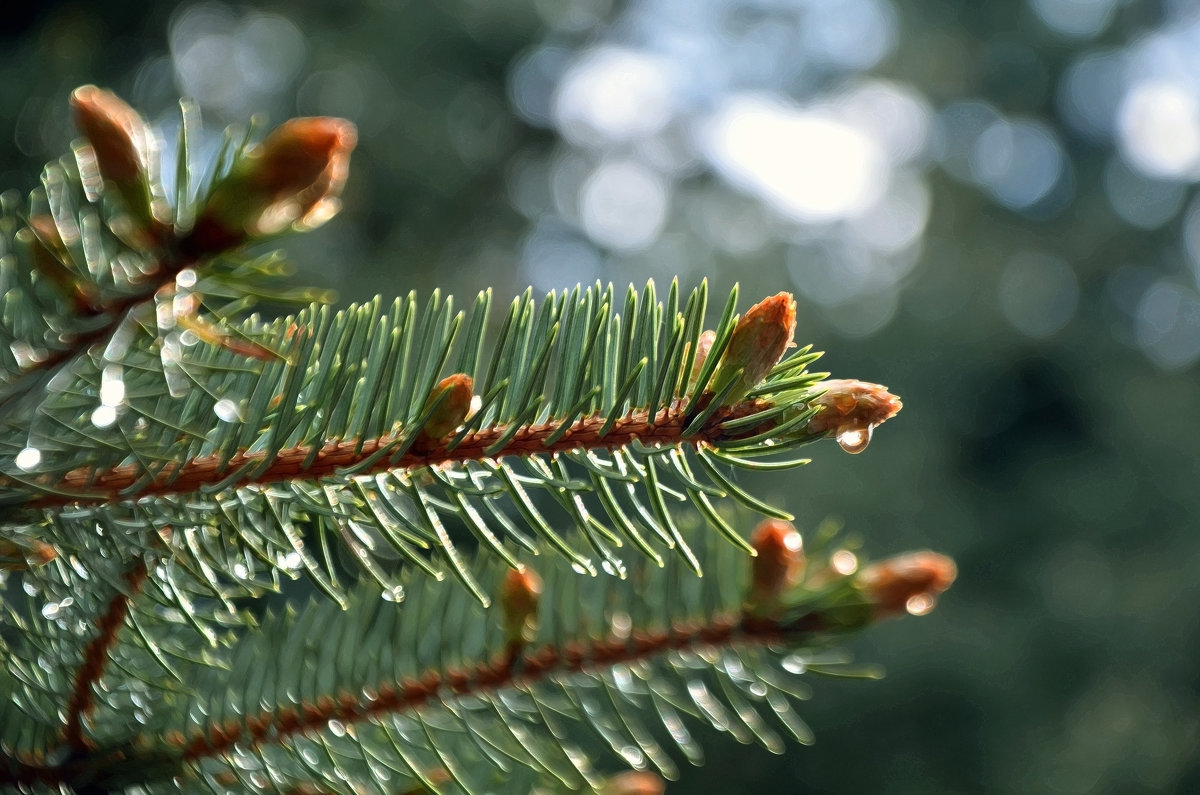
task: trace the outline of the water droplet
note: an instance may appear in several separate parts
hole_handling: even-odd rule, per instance
[[[911,615],[916,616],[921,616],[930,613],[936,605],[936,600],[932,595],[925,593],[921,593],[912,596],[906,601],[905,606],[906,611]]]
[[[123,379],[123,369],[117,365],[107,365],[102,372],[102,380],[99,394],[102,406],[115,407],[122,405],[125,398],[125,385]]]
[[[105,405],[101,405],[92,412],[91,419],[92,424],[98,428],[105,428],[110,426],[117,420],[117,411],[113,406]]]
[[[328,727],[329,731],[336,737],[343,737],[346,733],[346,726],[341,722],[337,720],[329,720]]]
[[[619,754],[625,759],[628,764],[635,768],[639,768],[645,764],[645,756],[643,751],[637,747],[632,745],[628,745],[619,749]]]
[[[797,675],[801,675],[807,672],[807,661],[799,655],[791,655],[783,660],[782,667],[790,673]]]
[[[858,560],[855,554],[847,550],[839,550],[832,555],[830,562],[833,569],[842,575],[849,575],[854,573],[858,567]]]
[[[872,437],[873,426],[858,427],[854,426],[847,426],[840,429],[836,438],[839,445],[844,451],[850,454],[857,454],[863,452],[868,446]]]
[[[16,466],[23,471],[27,472],[32,470],[40,464],[42,457],[39,449],[32,447],[26,447],[19,452],[15,459]]]
[[[42,616],[47,619],[53,619],[57,617],[60,611],[60,604],[56,602],[50,602],[45,604],[41,610]]]
[[[291,552],[277,558],[277,565],[282,569],[290,571],[294,571],[299,569],[303,562],[299,552]]]
[[[383,599],[390,602],[399,602],[403,600],[404,596],[404,588],[398,585],[384,591],[382,595]]]
[[[236,578],[241,579],[247,579],[250,573],[248,567],[241,563],[236,563],[233,568],[233,573]]]
[[[227,399],[222,399],[217,401],[213,408],[214,412],[221,421],[228,422],[242,421],[243,419],[241,408],[238,404],[231,400]]]

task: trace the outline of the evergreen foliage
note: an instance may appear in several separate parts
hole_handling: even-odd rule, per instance
[[[336,311],[317,303],[289,314],[251,315],[256,303],[307,302],[317,296],[285,285],[282,260],[249,244],[321,223],[334,213],[355,139],[342,119],[291,120],[261,140],[231,131],[211,168],[198,168],[192,148],[203,132],[188,104],[169,192],[149,127],[113,94],[85,86],[71,98],[84,136],[71,157],[50,165],[28,203],[3,196],[0,263],[0,502],[0,598],[0,783],[21,791],[484,791],[626,786],[605,774],[627,766],[673,777],[678,759],[703,759],[688,726],[701,722],[780,752],[782,734],[806,743],[810,732],[793,708],[807,691],[798,674],[837,672],[834,641],[891,614],[926,612],[955,576],[950,561],[930,552],[861,567],[858,556],[830,535],[811,538],[806,555],[788,514],[748,490],[753,472],[802,466],[801,447],[828,437],[857,453],[900,403],[879,386],[808,371],[818,354],[792,346],[794,303],[782,293],[739,315],[736,290],[725,301],[711,330],[707,287],[617,291],[600,283],[536,299],[528,292],[497,313],[487,291],[459,311],[451,297],[382,299]]]

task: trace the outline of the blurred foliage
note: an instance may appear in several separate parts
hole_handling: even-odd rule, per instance
[[[343,216],[296,251],[303,279],[337,286],[346,299],[436,286],[463,296],[490,285],[499,296],[599,279],[616,282],[709,276],[718,295],[737,279],[754,295],[795,288],[801,295],[799,338],[833,350],[825,366],[889,384],[907,406],[864,457],[839,457],[813,466],[788,506],[809,529],[837,510],[850,529],[870,536],[876,554],[925,545],[954,555],[960,583],[931,618],[879,630],[856,646],[860,659],[887,661],[887,680],[821,686],[805,717],[817,730],[817,746],[776,757],[723,743],[670,791],[1129,793],[1199,790],[1200,659],[1200,501],[1192,445],[1200,436],[1199,203],[1193,201],[1200,123],[1197,3],[1042,0],[980,4],[947,0],[745,1],[463,0],[437,4],[306,0],[287,4],[35,3],[0,27],[0,113],[12,134],[0,152],[0,185],[28,189],[33,171],[72,137],[64,97],[78,83],[104,84],[157,117],[170,141],[171,104],[180,93],[196,95],[212,128],[250,112],[348,115],[362,135]],[[901,188],[892,215],[914,217],[902,246],[871,246],[891,215],[864,227],[861,207],[832,211],[808,194],[779,194],[768,173],[711,135],[730,99],[766,96],[755,112],[784,131],[815,130],[809,108],[833,108],[841,126],[818,128],[848,141],[847,119],[894,129],[886,108],[901,105],[920,128],[916,149],[870,175],[863,190]],[[616,54],[633,71],[572,104],[565,88],[591,56]],[[654,127],[646,86],[666,74],[669,118]],[[798,139],[773,162],[841,160]]]

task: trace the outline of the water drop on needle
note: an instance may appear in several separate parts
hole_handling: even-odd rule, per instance
[[[844,451],[850,454],[857,454],[863,452],[868,446],[872,437],[873,426],[855,427],[845,427],[839,430],[836,438],[839,445]]]
[[[934,597],[929,594],[922,593],[911,596],[906,602],[905,606],[906,610],[910,615],[917,616],[921,616],[926,615],[932,611],[936,605],[936,601]]]

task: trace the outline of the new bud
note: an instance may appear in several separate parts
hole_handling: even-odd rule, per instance
[[[153,220],[152,208],[153,204],[149,170],[155,148],[153,135],[149,127],[137,112],[113,93],[90,84],[75,89],[70,98],[77,126],[91,145],[101,177],[117,189],[131,213],[144,228]]]
[[[662,795],[665,791],[665,783],[662,777],[656,773],[645,771],[627,771],[611,777],[604,781],[598,791],[599,795]]]
[[[757,556],[752,559],[752,574],[746,609],[748,613],[757,617],[768,617],[778,608],[785,593],[799,581],[804,571],[805,563],[801,536],[790,522],[769,518],[758,525],[750,540]]]
[[[319,225],[336,213],[339,196],[348,175],[349,159],[357,140],[356,127],[345,119],[328,117],[291,119],[269,134],[264,141],[239,160],[231,172],[214,187],[193,229],[184,241],[184,249],[194,254],[215,253],[240,244],[251,238],[280,232],[294,224],[312,227]]]
[[[793,347],[796,318],[796,305],[791,293],[782,292],[756,304],[740,319],[723,354],[709,390],[717,396],[734,381],[740,381],[724,399],[726,405],[739,401],[752,389],[762,382],[789,347]]]
[[[470,413],[474,396],[473,389],[473,379],[469,376],[459,373],[447,377],[439,382],[426,401],[423,411],[428,410],[440,399],[440,403],[421,430],[421,439],[424,444],[435,444],[454,432],[464,421]]]
[[[537,612],[542,590],[542,582],[535,572],[525,566],[519,570],[511,569],[507,571],[501,590],[499,601],[505,634],[509,644],[522,645],[534,637],[537,627]]]
[[[687,385],[687,393],[691,393],[695,386],[708,355],[715,340],[715,332],[712,330],[706,330],[700,336],[697,341],[696,352]],[[685,358],[687,352],[685,348]]]
[[[19,571],[44,565],[57,558],[57,552],[51,545],[39,540],[20,537],[0,538],[0,572],[7,571]]]
[[[924,615],[934,608],[938,596],[950,587],[956,577],[956,564],[949,557],[926,550],[905,554],[867,566],[857,574],[856,584],[872,606],[875,620],[907,613],[913,615]]]
[[[823,394],[810,402],[810,406],[820,407],[820,411],[808,424],[807,431],[815,436],[833,435],[845,452],[856,454],[865,450],[871,439],[874,428],[896,414],[903,407],[900,399],[887,391],[886,386],[850,379],[837,379],[821,382],[815,385],[814,390],[824,390]]]

